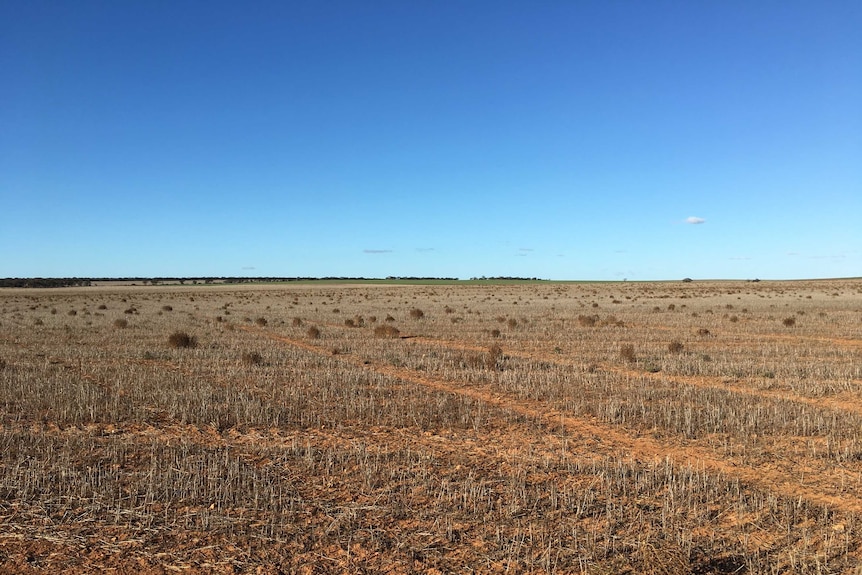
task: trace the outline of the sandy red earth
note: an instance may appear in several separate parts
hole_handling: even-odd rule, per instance
[[[830,316],[794,331],[768,328],[782,317],[751,302],[749,317],[711,332],[722,337],[688,337],[685,365],[659,362],[669,340],[705,324],[698,300],[685,302],[700,315],[668,322],[623,305],[612,309],[624,327],[545,329],[547,308],[529,312],[482,299],[494,294],[495,287],[465,299],[487,317],[435,322],[434,301],[460,297],[456,291],[430,294],[417,287],[409,304],[426,308],[426,317],[413,322],[383,289],[351,288],[352,302],[336,287],[303,297],[340,301],[341,315],[383,316],[397,307],[398,338],[376,339],[368,325],[351,328],[314,304],[273,311],[274,304],[297,295],[253,290],[242,320],[219,315],[236,292],[184,291],[74,292],[40,305],[41,292],[4,296],[0,321],[3,396],[0,525],[0,573],[343,573],[555,572],[566,573],[858,573],[862,503],[860,455],[859,296],[852,283],[843,300],[807,303],[803,320],[823,308]],[[166,334],[184,326],[201,340],[194,350],[167,349]],[[111,311],[126,307],[135,295],[140,300],[130,328],[111,330]],[[750,427],[731,429],[696,412],[725,410]],[[58,319],[47,310],[64,305],[89,310],[90,323],[82,325],[83,312]],[[518,314],[518,325],[500,335],[488,336],[500,316]],[[651,361],[626,361],[617,350],[630,341]],[[827,375],[796,382],[792,374],[813,362]],[[239,360],[241,350],[261,350],[261,364]],[[774,342],[776,356],[764,361],[763,342]],[[820,285],[804,285],[798,293],[819,293]],[[323,337],[309,337],[309,325],[320,326]],[[580,308],[562,312],[572,325]],[[109,302],[101,315],[95,301]],[[827,318],[841,317],[840,330]]]

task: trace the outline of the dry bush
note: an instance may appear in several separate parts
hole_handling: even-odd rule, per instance
[[[257,317],[259,318],[255,319],[255,324],[261,327],[263,327],[267,326],[268,322],[265,317]]]
[[[400,331],[395,327],[391,325],[380,325],[374,328],[374,336],[380,338],[398,338],[400,335]]]
[[[389,315],[387,315],[384,321],[387,322],[395,322],[395,318],[393,316]]]
[[[168,312],[173,311],[173,310],[172,306],[168,305],[163,305],[161,309],[164,311]]]
[[[128,327],[128,322],[126,319],[120,318],[115,320],[114,319],[113,325],[115,328],[122,329]]]
[[[495,328],[495,329],[490,330],[489,335],[490,333],[491,337],[498,338],[501,336],[501,332],[500,330]]]
[[[796,325],[796,318],[791,316],[786,318],[782,320],[783,325],[787,327],[792,327]]]
[[[260,353],[256,352],[243,352],[241,356],[241,360],[243,364],[250,365],[261,365],[263,362],[263,358]]]
[[[675,340],[668,344],[668,351],[671,353],[677,353],[675,354],[681,353],[684,349],[684,344],[680,342]]]
[[[518,323],[516,319],[512,318],[510,318],[507,322],[507,324],[510,329],[513,328],[517,327]]]
[[[189,349],[197,347],[197,338],[183,331],[177,331],[169,336],[168,341],[169,346],[178,349],[183,348],[187,348]]]
[[[418,320],[424,317],[424,313],[421,309],[415,308],[414,308],[410,310],[409,315],[412,318]]]
[[[101,304],[96,308],[100,310],[104,310],[108,309],[106,304]]]
[[[303,325],[303,321],[302,319],[298,317],[294,317],[292,321],[292,325],[295,327],[299,327]]]
[[[344,322],[345,326],[353,328],[353,327],[357,327],[356,322],[353,320],[355,319],[346,319]]]
[[[623,344],[620,349],[620,357],[624,360],[628,362],[635,362],[637,358],[636,357],[634,346],[630,344]]]
[[[502,361],[504,358],[503,350],[500,346],[495,344],[489,348],[488,352],[485,356],[485,367],[488,369],[502,369]]]
[[[703,337],[707,337],[711,335],[711,333],[708,329],[704,328],[699,328],[696,333],[700,336]]]
[[[596,326],[599,320],[599,315],[582,315],[584,314],[578,316],[578,322],[580,326],[587,327],[592,327]]]
[[[319,328],[315,326],[310,326],[306,332],[306,335],[311,339],[319,339],[321,335],[321,332]]]

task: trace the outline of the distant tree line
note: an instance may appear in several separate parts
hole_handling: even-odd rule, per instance
[[[0,287],[47,288],[64,287],[91,286],[91,280],[86,278],[0,278]]]
[[[540,278],[534,277],[528,277],[506,276],[496,276],[490,277],[483,276],[479,277],[474,277],[470,280],[491,280],[520,281],[548,281]]]
[[[260,283],[296,282],[301,281],[359,281],[378,280],[381,278],[352,277],[344,276],[309,277],[233,277],[223,276],[221,277],[122,277],[82,278],[0,278],[0,287],[33,288],[49,288],[90,286],[95,283],[118,282],[148,285],[170,284],[193,285],[220,283],[225,284]],[[385,280],[399,280],[426,281],[430,280],[457,281],[458,278],[438,277],[388,276]]]

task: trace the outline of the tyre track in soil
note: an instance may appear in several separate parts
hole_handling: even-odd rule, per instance
[[[515,398],[485,387],[463,387],[452,381],[430,377],[418,371],[369,360],[352,353],[341,353],[333,357],[330,350],[298,339],[248,327],[241,327],[244,331],[320,355],[330,356],[359,368],[442,392],[472,399],[543,423],[551,428],[561,428],[575,436],[569,439],[572,445],[579,444],[582,452],[596,456],[625,454],[638,460],[657,462],[667,459],[677,465],[701,469],[744,482],[766,492],[792,500],[800,499],[841,512],[858,514],[862,512],[862,498],[847,493],[835,492],[835,485],[856,484],[856,477],[849,473],[824,473],[818,468],[803,465],[797,460],[787,463],[784,468],[777,465],[755,468],[737,461],[732,457],[720,458],[711,450],[694,445],[677,446],[646,436],[633,436],[610,425],[568,415],[562,411],[548,408],[540,402]],[[797,475],[805,480],[794,480]]]
[[[788,390],[766,390],[736,385],[719,376],[688,376],[636,370],[603,362],[595,365],[599,371],[634,378],[642,378],[654,381],[666,381],[701,388],[722,390],[749,396],[800,403],[820,408],[843,411],[862,416],[862,403],[850,394],[844,394],[831,397],[819,397],[815,398],[803,396]],[[500,346],[504,354],[521,359],[540,361],[560,366],[584,368],[591,367],[574,360],[562,360],[559,355],[538,351],[524,351]],[[421,343],[460,351],[479,352],[488,352],[488,346],[479,346],[457,341],[438,339],[425,336],[412,336],[408,335],[401,338],[412,343]]]

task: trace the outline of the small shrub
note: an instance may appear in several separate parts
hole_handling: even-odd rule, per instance
[[[75,310],[69,310],[67,313],[67,315],[71,316],[75,316],[77,315],[77,311]]]
[[[356,324],[354,320],[352,319],[346,319],[344,323],[345,323],[345,326],[350,327],[356,327]]]
[[[668,344],[668,349],[670,353],[677,353],[675,354],[681,353],[684,349],[684,344],[678,341],[673,341]]]
[[[303,325],[303,321],[302,319],[298,317],[294,317],[292,321],[292,325],[295,327],[299,327]]]
[[[127,327],[128,327],[128,322],[126,319],[120,318],[115,320],[114,319],[113,326],[118,329],[123,329]]]
[[[705,328],[699,328],[697,331],[697,335],[704,337],[710,336],[711,334],[709,330]]]
[[[102,310],[106,310],[107,308],[108,307],[104,304],[100,304],[97,309]]]
[[[415,308],[410,310],[409,314],[411,318],[418,320],[424,317],[424,313],[421,309]]]
[[[164,311],[168,312],[173,311],[173,310],[172,306],[168,305],[164,305],[161,309]]]
[[[498,338],[501,336],[501,332],[500,330],[495,328],[496,329],[493,329],[489,332],[491,336],[491,337]]]
[[[188,333],[181,331],[176,331],[168,337],[168,344],[174,348],[195,348],[197,345],[197,338],[189,335]]]
[[[315,326],[310,326],[306,332],[307,336],[311,339],[319,339],[321,335],[321,333],[320,329]]]
[[[395,322],[395,318],[393,316],[389,315],[387,315],[384,321],[387,322]]]
[[[265,327],[268,323],[268,321],[263,317],[259,317],[255,320],[255,324],[261,327]]]
[[[634,346],[630,344],[623,344],[620,349],[620,355],[622,359],[628,362],[636,362],[636,356]]]
[[[517,327],[518,323],[516,319],[512,318],[510,318],[507,322],[508,327],[511,329]]]
[[[795,326],[796,322],[796,321],[795,317],[788,317],[783,320],[782,321],[783,325],[787,327],[791,327]]]
[[[388,338],[392,339],[400,337],[400,331],[395,327],[391,325],[380,325],[374,328],[374,336],[380,338]]]
[[[735,315],[731,315],[729,319],[730,322],[734,323],[738,322],[739,318]]]
[[[669,304],[667,307],[668,310],[670,311],[674,311],[676,308],[675,304]]]
[[[1,358],[0,359],[0,370],[4,370],[7,366],[7,364],[5,360]]]
[[[488,369],[502,369],[501,363],[504,358],[503,349],[498,345],[494,345],[489,348],[487,355],[485,357],[485,367]]]
[[[599,319],[599,315],[578,315],[578,322],[580,326],[587,327],[594,327],[598,323]]]
[[[259,365],[263,363],[263,359],[260,353],[256,352],[243,352],[241,358],[243,364],[250,365]]]

